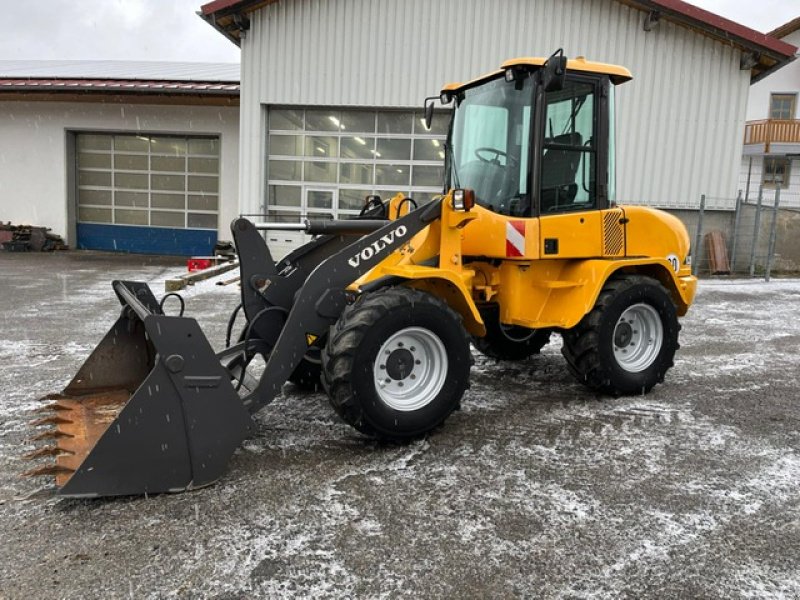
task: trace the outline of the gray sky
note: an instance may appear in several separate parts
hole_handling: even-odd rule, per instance
[[[223,62],[239,62],[239,49],[195,14],[205,0],[0,0],[3,16],[0,26],[0,58],[6,60],[40,59],[91,60],[149,60]],[[795,0],[694,0],[694,4],[760,31],[768,31],[800,15],[800,4]]]
[[[0,0],[3,16],[0,26],[0,59],[9,60],[150,60],[206,62],[239,62],[239,49],[195,14],[206,0]]]
[[[756,30],[766,33],[795,18],[800,16],[800,3],[796,0],[687,0],[692,4],[732,20]]]

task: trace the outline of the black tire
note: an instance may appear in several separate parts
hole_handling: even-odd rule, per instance
[[[323,382],[333,407],[343,420],[366,435],[384,440],[399,441],[416,438],[438,427],[457,408],[468,385],[469,373],[472,361],[468,338],[458,314],[438,298],[416,289],[399,286],[385,288],[360,296],[356,302],[347,307],[332,330],[322,356]],[[384,343],[410,328],[418,328],[423,336],[431,335],[430,341],[448,361],[443,380],[437,375],[436,360],[417,361],[424,349],[407,343],[407,349],[396,348],[386,359],[385,371],[392,386],[402,385],[405,380],[413,389],[431,378],[438,379],[438,384],[432,385],[428,393],[416,397],[423,405],[399,409],[381,395],[387,391],[378,392],[374,368],[378,353]]]
[[[499,311],[498,307],[481,310],[487,334],[483,337],[472,336],[472,343],[483,355],[499,360],[523,360],[539,352],[549,342],[552,332],[548,329],[535,330],[517,326],[506,327],[501,325],[499,318]]]
[[[289,377],[289,381],[302,390],[307,391],[317,391],[322,388],[321,377],[322,370],[321,361],[321,351],[313,347],[305,356]]]
[[[674,354],[679,347],[678,338],[680,327],[674,302],[662,284],[649,277],[630,274],[619,274],[610,279],[603,288],[594,307],[577,326],[562,333],[564,341],[562,352],[573,375],[582,383],[596,391],[614,396],[645,393],[664,380],[665,374],[673,365]],[[636,318],[642,323],[641,315],[651,315],[654,323],[656,314],[661,327],[661,335],[654,335],[652,339],[661,339],[660,345],[637,342],[634,336],[642,330],[641,340],[645,338],[644,332],[654,328],[640,325],[637,330]],[[624,365],[624,361],[631,360],[622,354],[628,347],[640,349],[645,355],[640,365]],[[640,316],[624,323],[619,320],[628,309]]]

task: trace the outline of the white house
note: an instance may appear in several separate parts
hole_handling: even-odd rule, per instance
[[[0,61],[0,221],[47,226],[64,237],[72,247],[166,254],[202,255],[210,253],[218,237],[230,240],[229,223],[238,215],[239,65],[224,64],[48,61]]]
[[[800,102],[798,98],[800,91],[800,61],[796,61],[762,78],[751,86],[748,100],[742,164],[739,187],[745,191],[748,200],[753,201],[757,198],[759,187],[763,186],[763,195],[771,204],[776,190],[781,189],[781,205],[800,207]],[[769,33],[773,37],[796,46],[800,45],[800,16]]]

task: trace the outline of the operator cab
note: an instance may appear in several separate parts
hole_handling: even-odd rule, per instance
[[[442,89],[442,102],[456,101],[446,147],[446,189],[467,188],[474,190],[476,203],[498,214],[520,217],[534,217],[567,212],[609,208],[614,199],[613,85],[631,79],[630,73],[622,67],[589,62],[581,58],[568,61],[560,50],[548,59],[530,58],[507,61],[500,70],[465,84],[451,84]]]

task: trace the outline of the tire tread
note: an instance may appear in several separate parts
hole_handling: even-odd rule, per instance
[[[628,273],[620,273],[608,280],[601,291],[593,308],[575,327],[562,333],[563,341],[562,354],[566,361],[569,371],[582,383],[594,391],[611,395],[615,397],[631,393],[614,380],[609,368],[604,364],[599,342],[600,336],[599,330],[604,321],[606,312],[611,304],[619,295],[632,288],[642,285],[656,286],[665,296],[669,297],[668,292],[660,282],[650,277]],[[663,382],[666,373],[674,364],[671,356],[669,362],[657,371],[655,381],[644,386],[640,392],[644,393],[649,391],[658,383]],[[675,351],[680,346],[675,343]],[[680,323],[676,329],[680,331]]]
[[[392,311],[417,303],[425,303],[438,307],[456,322],[461,323],[461,316],[440,299],[420,290],[404,286],[392,286],[362,295],[352,304],[347,307],[331,330],[328,341],[322,352],[322,384],[336,413],[346,422],[362,433],[371,437],[394,441],[400,441],[399,437],[388,436],[375,428],[368,422],[360,406],[353,396],[351,376],[356,350],[363,340],[368,330]],[[465,344],[469,344],[469,338],[462,326]],[[441,424],[448,415],[444,415],[440,422],[435,424],[432,428]]]

